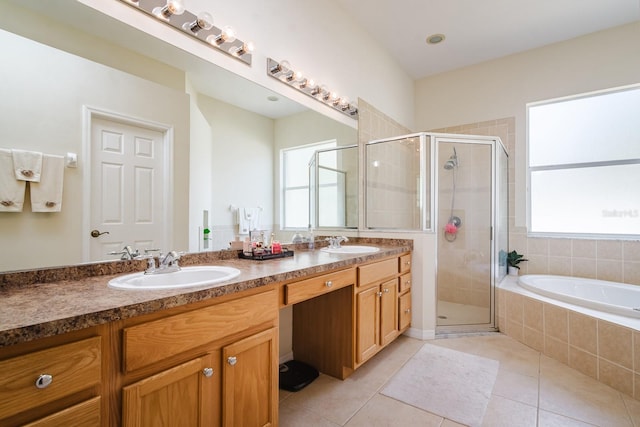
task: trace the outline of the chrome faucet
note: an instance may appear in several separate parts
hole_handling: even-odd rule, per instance
[[[122,251],[113,251],[108,253],[108,255],[121,255],[121,260],[130,260],[138,258],[140,255],[138,250],[133,251],[131,246],[128,245],[124,247]]]
[[[331,249],[338,249],[341,247],[341,243],[343,242],[347,242],[350,240],[345,236],[338,236],[334,237],[327,237],[325,240],[329,242],[329,246],[327,246]]]
[[[161,253],[158,257],[157,267],[156,264],[155,257],[152,255],[146,255],[148,265],[144,273],[147,274],[158,274],[174,272],[179,271],[180,267],[178,263],[180,256],[176,251],[170,251],[163,255]]]

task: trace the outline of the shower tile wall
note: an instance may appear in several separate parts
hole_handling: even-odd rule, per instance
[[[433,130],[439,132],[500,136],[509,154],[509,249],[525,254],[529,261],[521,264],[521,274],[552,274],[578,276],[640,285],[640,241],[605,240],[601,239],[531,238],[527,236],[526,228],[515,226],[515,155],[516,151],[515,136],[515,117],[494,120]]]

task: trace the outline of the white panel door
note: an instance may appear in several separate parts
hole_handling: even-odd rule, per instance
[[[162,132],[94,117],[91,128],[91,229],[86,231],[98,230],[99,236],[90,238],[90,251],[91,261],[118,258],[107,253],[120,250],[127,245],[144,253],[144,249],[166,249],[162,219],[166,206],[166,199],[164,185],[164,136]]]

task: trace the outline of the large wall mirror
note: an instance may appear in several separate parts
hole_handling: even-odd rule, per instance
[[[3,65],[0,69],[4,89],[0,104],[0,149],[21,149],[55,155],[78,154],[78,168],[65,168],[62,210],[56,213],[31,213],[29,185],[26,189],[23,212],[0,212],[0,272],[119,259],[107,253],[129,245],[141,249],[196,251],[202,248],[202,228],[210,229],[207,249],[223,249],[236,237],[238,208],[259,209],[262,227],[279,232],[279,155],[281,149],[335,139],[338,146],[353,145],[357,140],[357,127],[339,123],[241,77],[173,48],[75,2],[57,1],[52,8],[49,2],[2,0],[4,13],[0,20],[0,43],[3,47]],[[96,163],[100,149],[118,151],[121,143],[135,148],[134,153],[159,155],[157,165],[133,166],[134,175],[120,174],[124,167],[111,160],[107,172]],[[104,227],[132,215],[132,227],[120,232]],[[91,31],[74,26],[70,21],[82,22]],[[94,239],[89,233],[95,229],[103,234]],[[114,135],[131,135],[132,140],[118,139]],[[101,241],[92,255],[94,241]]]

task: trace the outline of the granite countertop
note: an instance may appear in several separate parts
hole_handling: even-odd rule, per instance
[[[412,240],[374,239],[358,239],[358,244],[375,244],[381,251],[371,254],[332,254],[319,250],[306,250],[300,246],[295,248],[293,257],[261,261],[238,259],[234,252],[226,251],[189,254],[182,257],[180,264],[184,266],[195,265],[218,265],[238,268],[242,272],[239,276],[222,284],[167,290],[130,290],[114,289],[107,286],[108,280],[123,274],[144,270],[146,261],[133,261],[100,263],[62,268],[0,274],[0,347],[12,345],[137,316],[239,292],[305,276],[342,268],[402,253],[412,249]]]

